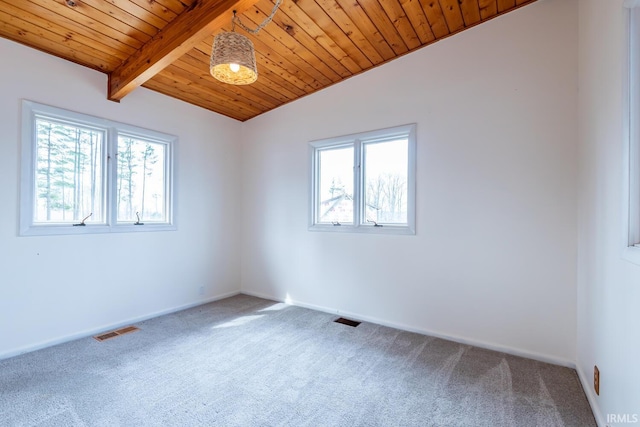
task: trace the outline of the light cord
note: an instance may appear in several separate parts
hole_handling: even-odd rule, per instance
[[[269,16],[256,28],[252,29],[243,24],[238,16],[237,17],[234,10],[234,16],[232,20],[232,23],[235,27],[235,23],[244,30],[252,34],[256,34],[267,25],[271,22],[278,8],[282,1],[283,0],[277,0]]]

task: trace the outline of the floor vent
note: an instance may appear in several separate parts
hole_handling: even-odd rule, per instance
[[[122,335],[137,331],[140,329],[134,326],[129,326],[124,328],[123,328],[113,331],[105,333],[100,335],[94,336],[95,339],[99,341],[103,341]]]
[[[339,323],[353,327],[357,327],[361,322],[355,321],[341,317],[337,319],[333,322]]]

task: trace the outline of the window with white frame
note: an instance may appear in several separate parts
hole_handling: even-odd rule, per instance
[[[638,51],[640,47],[640,1],[626,1],[626,5],[630,8],[629,12],[628,75],[626,86],[628,98],[627,124],[628,130],[628,145],[625,151],[625,164],[627,168],[627,177],[628,191],[625,191],[628,201],[628,224],[627,247],[640,247],[640,55]]]
[[[408,234],[415,234],[415,173],[416,125],[412,124],[346,136],[310,142],[311,170],[311,189],[310,230]]]
[[[173,157],[176,141],[175,137],[161,133],[23,100],[22,131],[22,168],[20,235],[72,234],[139,231],[172,230],[176,228],[173,205]]]
[[[625,139],[624,162],[624,182],[625,188],[623,193],[625,198],[623,208],[625,213],[624,258],[640,265],[640,52],[640,0],[625,0],[624,6],[628,8],[628,36],[626,48],[628,64],[625,68],[626,72],[625,85],[625,109],[623,118]]]

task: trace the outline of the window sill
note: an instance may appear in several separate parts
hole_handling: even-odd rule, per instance
[[[627,261],[640,266],[640,244],[636,244],[636,245],[624,248],[623,253],[623,258]]]
[[[341,225],[339,226],[318,224],[309,226],[309,231],[320,232],[354,233],[365,234],[399,235],[415,235],[415,229],[408,226],[401,226],[385,225],[380,227],[368,226]]]
[[[65,224],[63,225],[35,225],[20,229],[19,236],[37,236],[60,235],[73,235],[94,234],[117,233],[152,232],[163,231],[173,231],[177,230],[176,224],[150,224],[137,226],[133,225],[119,225],[115,226],[99,225],[74,226]]]

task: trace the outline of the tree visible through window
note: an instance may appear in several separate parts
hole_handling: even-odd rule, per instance
[[[36,199],[34,215],[34,221],[39,223],[48,222],[76,222],[92,214],[87,222],[103,222],[103,194],[102,165],[104,132],[102,131],[40,118],[36,118],[36,144],[37,162],[35,178],[36,184]]]
[[[319,212],[319,222],[326,223],[353,223],[353,161],[354,151],[352,146],[346,147],[331,148],[319,151],[319,191],[320,195]]]
[[[407,224],[408,166],[408,138],[401,138],[390,141],[370,143],[363,144],[364,158],[365,220],[377,223],[398,224]]]
[[[164,221],[166,214],[164,201],[165,197],[165,144],[156,143],[127,136],[119,136],[118,141],[118,173],[117,188],[118,212],[117,221],[134,221],[138,219],[136,213],[147,221]]]
[[[30,102],[23,101],[22,177],[20,227],[20,235],[71,234],[118,231],[143,231],[175,229],[172,188],[172,165],[175,137],[144,129]]]
[[[415,221],[414,207],[415,181],[414,175],[415,153],[415,124],[343,137],[329,139],[310,143],[312,156],[312,199],[310,228],[314,230],[390,232],[413,234]]]

